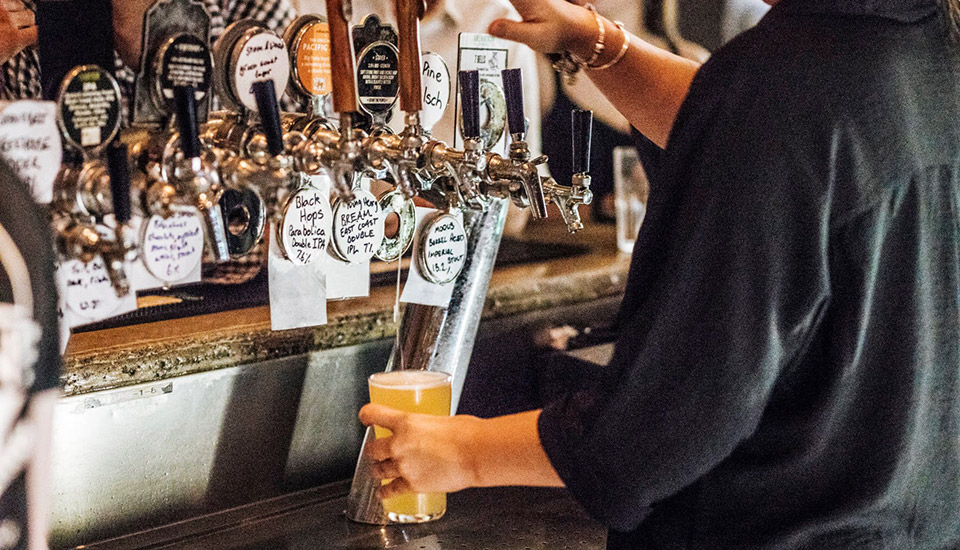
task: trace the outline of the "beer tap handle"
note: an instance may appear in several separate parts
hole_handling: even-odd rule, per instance
[[[503,88],[507,109],[507,119],[510,133],[514,141],[521,141],[525,139],[527,128],[524,111],[522,73],[521,69],[517,68],[506,69],[501,72],[503,84]]]
[[[110,184],[113,206],[113,213],[118,224],[126,224],[130,221],[131,213],[130,180],[128,154],[128,149],[126,145],[120,143],[109,146],[107,153],[107,164],[110,177]]]
[[[405,113],[418,113],[422,108],[421,67],[420,23],[425,11],[424,0],[396,0],[397,22],[398,20],[400,107]]]
[[[460,71],[458,80],[460,88],[462,108],[462,134],[465,139],[480,139],[480,123],[479,108],[480,102],[479,79],[479,72],[476,70]]]
[[[350,10],[350,0],[326,0],[330,41],[331,67],[333,76],[332,83],[332,99],[334,112],[343,113],[352,113],[358,111],[357,89],[354,59],[354,51],[349,28]]]
[[[194,86],[174,86],[174,96],[176,107],[176,116],[180,139],[180,144],[185,158],[191,159],[200,157],[200,148],[195,91]]]
[[[267,142],[267,148],[270,155],[275,157],[281,155],[284,151],[283,135],[278,102],[273,81],[260,81],[254,83],[252,90],[257,104],[262,126]]]
[[[590,170],[590,162],[592,138],[592,132],[593,112],[589,110],[574,109],[571,114],[572,150],[572,174],[587,174]]]

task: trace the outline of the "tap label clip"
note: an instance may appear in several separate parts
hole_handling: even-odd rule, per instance
[[[399,62],[398,37],[393,27],[388,24],[382,24],[377,15],[368,15],[362,24],[353,28],[354,49],[357,53],[357,76],[358,96],[360,108],[372,117],[380,124],[385,124],[389,113],[398,100],[399,88]]]
[[[82,151],[89,156],[93,156],[115,137],[120,128],[121,97],[118,83],[110,73],[96,65],[83,65],[75,68],[66,75],[60,87],[57,103],[58,123],[65,141],[73,147]]]

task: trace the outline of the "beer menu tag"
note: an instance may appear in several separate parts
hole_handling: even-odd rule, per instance
[[[399,89],[399,61],[397,44],[398,40],[395,30],[389,24],[382,24],[376,15],[369,15],[364,20],[363,24],[355,27],[352,32],[355,50],[357,54],[357,90],[360,108],[381,123],[385,123],[387,115],[397,101]]]
[[[370,180],[362,176],[360,189],[355,189],[356,197],[366,197],[359,205],[367,204],[361,209],[345,209],[338,223],[339,208],[334,211],[333,239],[329,251],[323,261],[323,268],[327,278],[327,296],[329,300],[368,296],[370,285],[370,260],[372,253],[365,252],[369,244],[376,252],[383,237],[383,221],[378,202],[369,192]],[[354,246],[354,262],[345,261],[339,257],[337,248],[343,246],[350,255],[350,245]],[[377,205],[375,211],[370,203],[371,199]],[[361,210],[361,214],[354,219],[354,213]],[[364,237],[358,237],[362,232]]]
[[[496,93],[503,88],[501,71],[509,67],[509,42],[483,33],[460,33],[459,38],[458,61],[458,71],[467,70],[478,70],[481,81],[481,95],[480,116],[482,123],[481,132],[487,140],[489,135],[498,131],[500,134],[496,142],[487,148],[492,149],[506,150],[506,137],[503,131],[506,121],[506,107],[502,92]],[[461,145],[463,141],[458,122],[455,126],[455,146]],[[455,104],[455,113],[459,120],[459,92]]]
[[[378,200],[368,190],[356,189],[354,200],[348,203],[338,199],[333,210],[333,253],[340,259],[348,263],[368,262],[378,250],[384,238],[384,227]]]
[[[56,121],[56,104],[51,102],[24,100],[7,103],[0,103],[0,155],[25,183],[30,187],[33,198],[39,203],[46,204],[52,201],[53,187],[62,159],[62,148],[60,136]]]
[[[420,113],[420,122],[425,131],[430,131],[435,124],[440,121],[449,103],[451,88],[451,81],[448,67],[440,55],[433,53],[425,53],[422,57],[422,73],[421,77],[422,89],[422,109]]]
[[[170,113],[175,112],[174,86],[192,86],[195,90],[195,97],[198,102],[204,98],[211,85],[212,71],[212,58],[208,45],[200,38],[192,34],[181,33],[171,38],[161,47],[157,57],[156,78],[157,93],[166,104]]]
[[[122,314],[136,309],[136,293],[132,289],[125,297],[118,297],[110,281],[108,272],[102,259],[98,257],[86,264],[79,260],[71,260],[61,263],[57,269],[57,283],[65,306],[63,322],[70,328]],[[126,268],[132,267],[128,263]]]
[[[466,261],[466,239],[462,224],[462,216],[458,213],[454,215],[440,212],[434,209],[417,207],[418,225],[418,237],[414,239],[413,258],[400,299],[403,303],[414,303],[444,308],[448,306],[456,280]],[[432,282],[424,272],[423,262],[419,260],[422,255],[428,262],[433,261],[432,272],[444,274],[445,283]],[[452,218],[456,223],[449,223]],[[438,220],[439,224],[431,223]]]
[[[325,96],[331,92],[332,80],[332,73],[330,53],[330,37],[328,24],[325,19],[315,16],[306,16],[312,18],[298,29],[289,44],[295,60],[293,67],[294,77],[291,82],[303,94],[309,97]]]
[[[235,52],[236,58],[235,70],[232,76],[237,97],[244,107],[253,111],[257,111],[256,101],[251,87],[255,82],[273,80],[277,98],[281,97],[288,81],[290,72],[290,62],[286,46],[282,38],[270,32],[262,32],[254,35],[237,47],[240,52]]]
[[[186,284],[200,281],[204,242],[203,226],[198,212],[192,212],[179,212],[166,219],[156,214],[148,218],[136,217],[131,219],[132,228],[140,235],[140,259],[135,263],[131,278],[137,289],[166,288],[174,284]]]
[[[326,175],[302,176],[306,184],[290,197],[280,227],[270,224],[268,266],[271,330],[283,330],[327,324],[327,278],[324,268],[326,247],[329,241],[331,216],[329,202],[330,178]]]
[[[112,75],[100,67],[93,65],[84,65],[74,69],[64,78],[58,97],[58,121],[64,138],[70,145],[91,155],[111,141],[119,130],[121,105],[119,85]]]

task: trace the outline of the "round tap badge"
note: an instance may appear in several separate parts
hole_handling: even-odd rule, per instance
[[[430,282],[437,284],[446,284],[454,281],[464,268],[466,262],[467,244],[466,233],[460,221],[453,215],[443,212],[436,212],[422,222],[417,261],[421,275]]]
[[[258,111],[252,88],[253,83],[261,81],[273,81],[277,98],[282,96],[290,74],[290,60],[284,41],[277,35],[269,31],[258,29],[238,41],[234,47],[231,59],[231,84],[236,97],[243,106],[252,111]]]
[[[505,130],[507,118],[505,97],[501,88],[495,83],[486,79],[480,79],[480,97],[481,137],[484,142],[485,149],[491,149],[499,142]]]
[[[152,216],[143,222],[141,238],[141,257],[148,272],[163,283],[172,284],[184,279],[196,270],[202,261],[204,242],[203,226],[198,213],[179,212],[166,219],[158,215]]]
[[[234,257],[246,254],[255,248],[263,235],[265,227],[266,209],[263,201],[258,193],[249,187],[238,189],[229,187],[223,191],[219,200],[219,204],[226,223],[226,236],[229,252]]]
[[[359,263],[370,260],[378,250],[384,238],[384,228],[378,201],[370,192],[359,189],[354,189],[355,199],[349,203],[336,199],[333,209],[333,245],[331,249],[336,257],[348,263]]]
[[[357,65],[357,75],[358,95],[360,108],[372,116],[388,112],[397,101],[399,89],[398,66],[399,66],[398,51],[394,45],[386,42],[376,42],[364,48],[360,54]]]
[[[93,320],[101,319],[107,316],[119,307],[121,300],[117,295],[111,283],[109,275],[102,257],[98,256],[87,264],[75,259],[64,262],[58,267],[64,275],[65,286],[65,298],[66,306],[72,311],[84,319]]]
[[[117,82],[112,75],[97,65],[85,65],[74,68],[63,80],[58,95],[58,122],[65,140],[72,146],[89,154],[93,154],[113,139],[120,127],[120,90]]]
[[[395,189],[382,195],[379,200],[385,230],[395,227],[395,233],[391,236],[385,236],[376,254],[377,258],[383,261],[396,261],[404,254],[412,242],[416,226],[416,211],[414,201],[404,196],[400,189]]]
[[[328,22],[319,16],[305,15],[293,22],[284,35],[289,50],[293,56],[292,70],[293,77],[288,88],[309,98],[326,95],[331,92],[332,72],[330,54],[330,38]]]
[[[174,86],[191,86],[196,90],[195,95],[197,101],[203,100],[211,86],[212,68],[212,59],[210,49],[202,39],[191,34],[181,33],[170,38],[159,49],[156,57],[155,78],[156,87],[154,91],[161,106],[166,106],[168,112],[175,112]]]
[[[280,248],[286,258],[295,264],[302,265],[313,263],[321,257],[328,247],[332,230],[332,220],[333,216],[329,202],[328,195],[313,187],[303,187],[290,196],[285,206],[281,222],[278,226]]]
[[[422,109],[420,115],[421,126],[426,130],[430,130],[442,117],[450,100],[451,86],[451,80],[448,68],[442,57],[434,53],[427,53],[422,56],[422,72],[421,76],[422,90]]]

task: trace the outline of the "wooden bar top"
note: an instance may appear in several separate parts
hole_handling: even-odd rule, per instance
[[[65,395],[74,395],[159,380],[194,373],[346,346],[394,336],[397,327],[394,317],[395,285],[372,287],[370,297],[328,303],[328,325],[282,331],[270,330],[269,307],[263,306],[75,334],[70,338],[64,361],[63,383]],[[617,251],[614,227],[587,223],[586,229],[575,235],[568,235],[558,218],[532,222],[525,233],[534,241],[588,245],[591,251],[572,257],[499,268],[493,274],[486,301],[484,320],[588,301],[623,294],[630,257]]]

